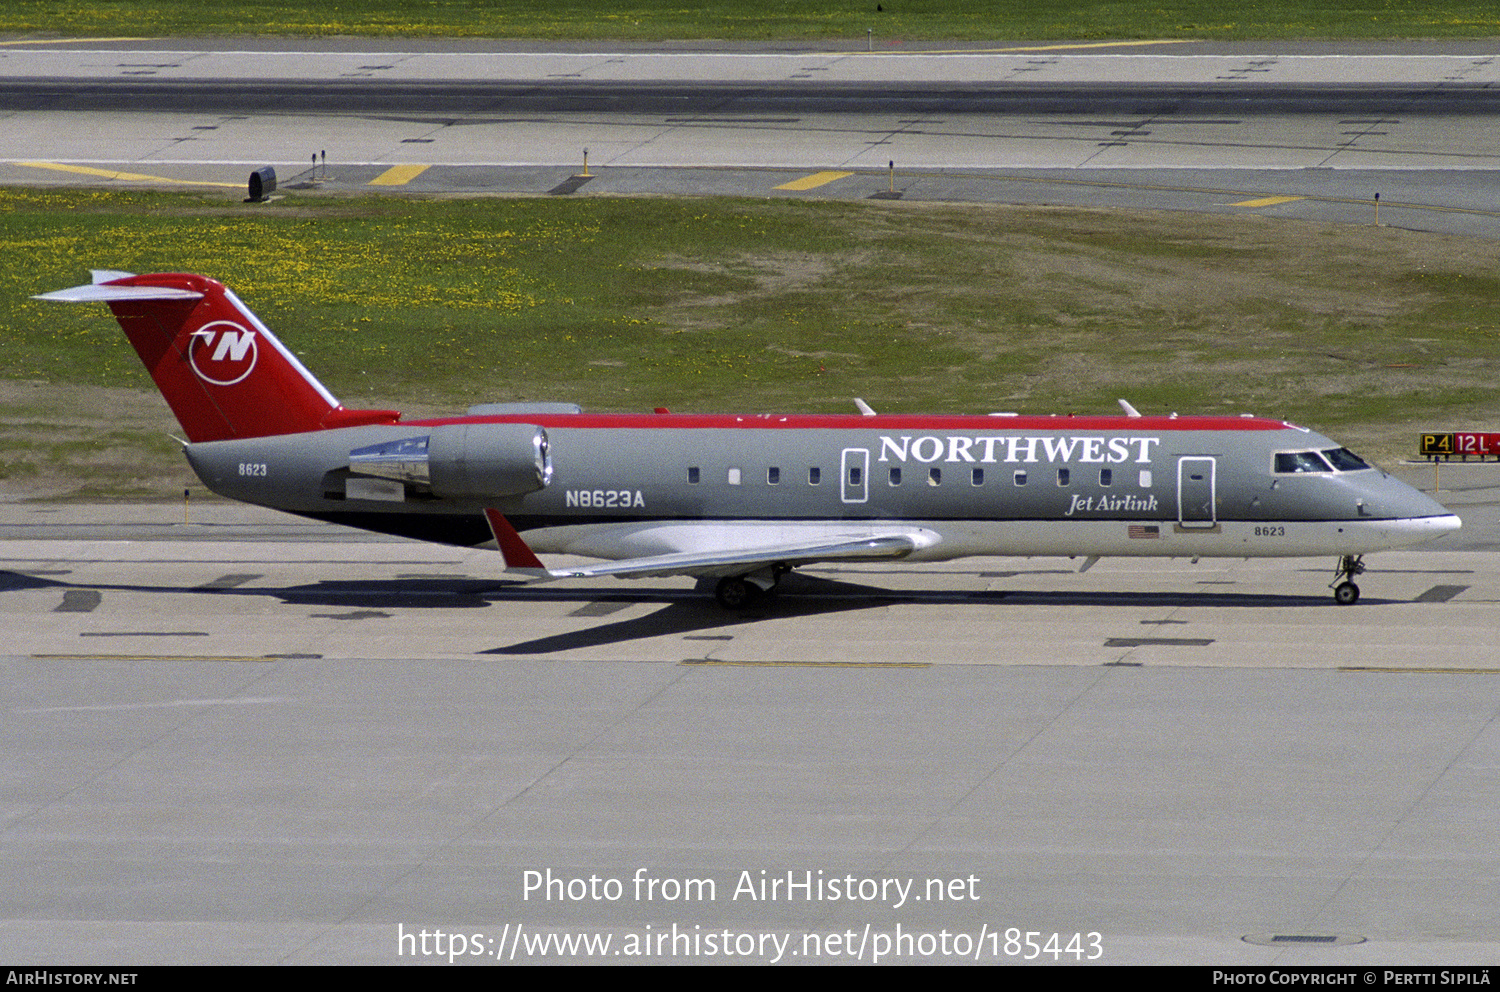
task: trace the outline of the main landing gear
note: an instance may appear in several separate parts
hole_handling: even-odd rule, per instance
[[[742,576],[730,576],[720,579],[715,587],[714,594],[720,605],[727,609],[738,611],[749,607],[764,597],[772,593],[781,576],[790,570],[790,566],[778,565],[761,569]]]
[[[1357,602],[1360,594],[1359,587],[1351,580],[1366,570],[1361,555],[1344,555],[1339,560],[1334,578],[1329,587],[1333,590],[1336,603],[1340,605],[1351,605]]]

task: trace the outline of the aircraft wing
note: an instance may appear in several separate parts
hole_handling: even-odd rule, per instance
[[[606,576],[645,578],[676,575],[715,577],[746,574],[760,567],[780,564],[795,566],[822,561],[902,558],[916,550],[937,543],[939,535],[921,528],[900,524],[862,529],[868,533],[840,537],[832,526],[822,539],[814,538],[796,542],[770,543],[758,546],[738,546],[721,550],[694,550],[603,562],[596,564],[558,569],[546,569],[500,512],[487,508],[484,513],[506,562],[508,570],[536,580]]]

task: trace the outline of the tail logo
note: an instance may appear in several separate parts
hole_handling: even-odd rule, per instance
[[[220,386],[231,386],[244,380],[254,369],[259,355],[255,332],[229,320],[217,320],[206,324],[193,332],[188,347],[188,358],[195,374],[205,382]]]

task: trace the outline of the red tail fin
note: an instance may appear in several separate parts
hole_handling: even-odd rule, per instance
[[[108,304],[192,442],[277,435],[372,423],[393,423],[400,417],[396,411],[346,410],[304,366],[232,292],[215,280],[192,274],[137,275],[99,271],[94,284],[46,294],[37,298],[72,302],[102,301]]]

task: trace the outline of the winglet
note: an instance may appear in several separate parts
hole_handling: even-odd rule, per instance
[[[485,508],[484,515],[506,564],[507,571],[514,571],[526,574],[536,578],[552,577],[551,573],[546,569],[509,522],[497,509]]]

